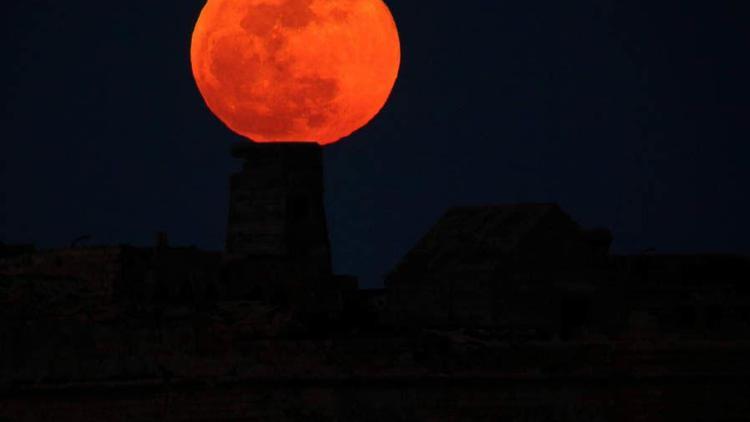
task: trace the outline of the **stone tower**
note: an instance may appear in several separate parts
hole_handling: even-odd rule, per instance
[[[322,148],[315,143],[268,143],[260,144],[247,142],[233,148],[232,156],[245,160],[242,169],[231,176],[229,213],[226,246],[226,261],[230,268],[231,290],[242,296],[289,300],[293,296],[310,292],[310,286],[331,277],[331,256],[323,198]]]

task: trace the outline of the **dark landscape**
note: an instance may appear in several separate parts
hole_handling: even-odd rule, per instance
[[[82,246],[38,251],[31,245],[3,245],[0,263],[1,361],[3,395],[0,416],[12,420],[405,420],[625,421],[646,420],[741,421],[749,414],[750,258],[737,255],[610,254],[611,233],[606,229],[583,229],[556,204],[532,203],[450,208],[387,276],[384,289],[359,289],[356,277],[333,274],[323,201],[321,148],[311,144],[246,145],[235,147],[233,155],[244,160],[242,170],[232,176],[226,250],[214,252],[170,245],[167,234],[157,234],[154,247]]]
[[[0,421],[271,421],[750,422],[750,105],[749,6],[737,0],[572,0],[429,2],[364,0],[22,0],[3,5],[4,66],[0,66],[0,415]]]

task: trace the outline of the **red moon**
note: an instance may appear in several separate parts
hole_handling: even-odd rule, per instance
[[[201,13],[192,35],[191,56],[192,70],[199,89],[210,110],[232,130],[256,142],[316,142],[323,145],[335,142],[364,126],[382,109],[390,94],[398,74],[400,63],[400,42],[395,22],[389,10],[382,0],[208,0]]]

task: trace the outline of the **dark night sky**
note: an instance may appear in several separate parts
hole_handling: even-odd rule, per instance
[[[741,1],[558,0],[430,2],[390,0],[389,4],[400,29],[403,52],[402,71],[389,104],[369,126],[326,150],[327,205],[337,272],[361,275],[365,286],[374,286],[449,205],[556,200],[584,226],[608,226],[614,231],[616,251],[750,251],[750,197],[746,184],[750,179],[748,9]],[[0,151],[2,208],[0,239],[8,243],[33,242],[45,247],[65,245],[80,234],[92,234],[94,243],[150,244],[156,231],[168,231],[173,242],[220,250],[224,237],[228,174],[238,166],[227,154],[232,143],[240,141],[207,111],[194,85],[189,64],[190,33],[204,0],[161,0],[95,1],[23,0],[2,7],[4,56]]]

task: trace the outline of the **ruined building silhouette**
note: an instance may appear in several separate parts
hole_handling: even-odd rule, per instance
[[[745,421],[750,413],[750,362],[750,259],[735,255],[614,255],[608,250],[613,236],[605,229],[584,230],[556,204],[506,204],[449,209],[386,277],[384,289],[358,290],[355,278],[333,274],[324,208],[320,147],[310,144],[244,144],[233,151],[244,167],[231,177],[226,249],[220,253],[170,245],[166,234],[159,234],[153,247],[115,245],[43,250],[0,243],[0,420],[311,420],[720,421]]]
[[[244,160],[242,171],[231,176],[229,214],[224,269],[229,285],[227,289],[231,298],[262,299],[267,302],[276,303],[292,301],[298,309],[308,311],[334,311],[342,306],[339,288],[344,287],[355,288],[350,279],[333,276],[324,202],[322,147],[312,143],[270,143],[264,144],[244,143],[233,148],[233,155]]]

